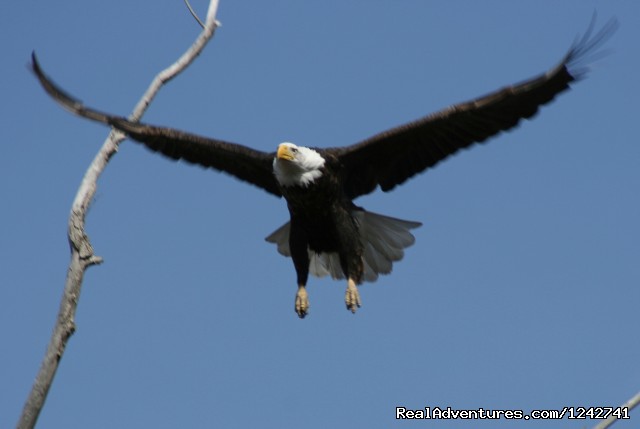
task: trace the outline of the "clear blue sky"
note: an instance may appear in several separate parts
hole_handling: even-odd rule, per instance
[[[221,0],[218,18],[224,25],[193,67],[163,89],[143,120],[233,141],[270,152],[283,140],[307,146],[346,146],[385,129],[529,77],[555,65],[598,10],[600,24],[616,15],[622,26],[608,45],[615,52],[597,63],[588,78],[517,130],[456,156],[387,195],[381,192],[356,201],[370,210],[425,223],[415,233],[417,241],[391,274],[360,288],[363,306],[355,316],[344,310],[344,282],[310,279],[311,313],[300,321],[293,311],[295,279],[293,265],[263,239],[288,218],[285,202],[227,176],[167,160],[127,141],[103,175],[86,225],[96,252],[106,262],[87,271],[77,317],[78,330],[70,342],[39,422],[42,428],[185,427],[275,427],[584,428],[595,421],[394,421],[395,408],[450,407],[461,409],[550,409],[621,404],[640,389],[638,322],[640,299],[640,144],[638,137],[640,6],[632,0],[494,1],[302,1]],[[92,106],[127,115],[158,70],[174,61],[200,31],[180,0],[144,2],[59,0],[47,2],[3,2],[0,8],[2,67],[0,187],[2,236],[0,246],[0,427],[14,426],[42,358],[57,313],[69,257],[65,232],[68,213],[80,179],[109,130],[66,113],[47,98],[25,66],[35,48],[46,71],[63,87]],[[639,427],[640,411],[632,419],[616,428]],[[193,0],[194,7],[204,16],[207,1]]]

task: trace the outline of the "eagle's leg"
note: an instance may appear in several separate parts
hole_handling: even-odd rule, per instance
[[[300,318],[304,318],[307,314],[310,305],[309,304],[308,296],[305,285],[298,285],[298,290],[296,295],[295,304],[295,310]]]
[[[356,312],[357,308],[361,306],[361,302],[359,293],[357,289],[356,282],[351,278],[349,278],[345,296],[345,301],[347,309],[354,313]]]
[[[308,239],[304,229],[299,224],[292,215],[289,239],[289,244],[291,255],[294,265],[296,271],[298,288],[295,300],[295,311],[302,320],[308,313],[309,307],[309,301],[306,289],[306,284],[308,279],[309,269]]]
[[[298,289],[295,300],[295,310],[298,316],[302,319],[308,314],[309,306],[309,301],[306,289],[306,284],[308,280],[309,268],[309,259],[307,239],[303,229],[298,228],[296,223],[292,219],[289,241],[292,259],[295,267],[297,278]]]
[[[347,287],[345,295],[345,303],[348,310],[355,314],[357,308],[361,306],[360,296],[356,284],[360,284],[364,273],[363,247],[360,240],[348,240],[343,243],[344,252],[340,254],[340,261],[343,272],[347,278]],[[352,234],[346,236],[351,236],[358,234],[357,225],[353,222],[354,230]]]

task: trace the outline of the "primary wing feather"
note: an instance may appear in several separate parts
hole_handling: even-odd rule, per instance
[[[345,177],[344,187],[347,195],[352,198],[372,192],[379,185],[383,191],[389,191],[413,176],[433,166],[459,150],[484,141],[497,134],[515,127],[522,119],[528,119],[535,115],[539,107],[551,101],[559,94],[569,88],[570,83],[583,77],[586,71],[580,64],[596,56],[593,52],[617,29],[617,20],[611,20],[596,34],[592,36],[594,20],[585,34],[570,50],[557,66],[539,76],[468,102],[455,105],[436,113],[376,135],[364,141],[343,149],[333,149],[343,164]]]
[[[42,70],[33,53],[32,60],[32,68],[46,92],[65,108],[80,116],[99,122],[110,125],[122,131],[135,141],[140,142],[153,151],[160,153],[174,160],[182,160],[208,168],[212,168],[227,173],[261,188],[274,195],[282,196],[273,173],[272,163],[276,153],[268,153],[252,149],[241,145],[204,137],[170,128],[154,126],[131,121],[125,118],[104,113],[84,106],[81,102],[67,94],[47,77]]]

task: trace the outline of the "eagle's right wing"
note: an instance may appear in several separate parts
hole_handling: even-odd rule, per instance
[[[274,175],[272,166],[275,153],[268,153],[252,149],[241,145],[204,137],[170,128],[153,126],[131,121],[125,118],[108,114],[86,107],[81,102],[67,94],[47,77],[42,70],[34,53],[32,57],[32,68],[43,87],[50,96],[64,107],[74,113],[85,118],[106,124],[124,132],[132,139],[143,144],[153,151],[158,152],[174,160],[182,160],[208,168],[212,168],[229,174],[263,189],[268,192],[280,197],[281,193]]]

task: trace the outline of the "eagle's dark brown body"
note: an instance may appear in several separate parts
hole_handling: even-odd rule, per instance
[[[309,250],[319,254],[324,253],[338,253],[341,267],[346,276],[353,279],[357,284],[361,283],[364,270],[362,261],[363,247],[359,237],[359,226],[351,212],[359,210],[344,193],[339,180],[339,165],[335,162],[325,164],[323,176],[307,187],[294,186],[282,188],[282,193],[286,200],[290,215],[291,228],[289,242],[291,254],[296,269],[298,284],[306,284],[309,271]],[[331,159],[329,155],[325,154],[325,159]]]

